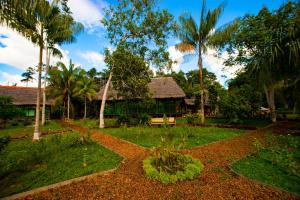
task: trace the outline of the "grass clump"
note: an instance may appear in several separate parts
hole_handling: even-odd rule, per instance
[[[288,135],[286,136],[270,136],[265,142],[261,142],[257,140],[254,141],[254,145],[256,148],[255,154],[239,161],[233,164],[233,169],[239,173],[245,175],[245,176],[262,182],[294,193],[300,195],[300,136],[295,136]]]
[[[30,140],[24,140],[12,141],[5,146],[0,153],[0,197],[6,196],[43,186],[66,180],[96,172],[113,168],[120,162],[121,157],[110,151],[100,146],[91,140],[88,136],[82,137],[77,133],[71,133],[67,135],[53,135],[45,137],[38,141],[34,142]]]

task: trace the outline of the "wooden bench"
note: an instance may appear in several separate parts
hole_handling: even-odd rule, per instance
[[[174,117],[169,117],[165,119],[167,120],[165,121],[164,122],[164,118],[152,118],[150,124],[153,125],[162,125],[166,123],[166,124],[171,125],[176,125],[176,121]]]

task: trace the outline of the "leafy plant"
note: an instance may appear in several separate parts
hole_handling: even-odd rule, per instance
[[[4,148],[11,140],[10,136],[4,136],[0,137],[0,152],[3,148],[4,150]]]

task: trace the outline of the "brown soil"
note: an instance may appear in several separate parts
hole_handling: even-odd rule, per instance
[[[247,155],[253,151],[252,143],[255,138],[260,138],[264,137],[264,133],[273,130],[285,129],[285,124],[281,123],[275,126],[250,132],[241,136],[236,137],[230,140],[222,141],[207,145],[183,151],[184,153],[188,153],[202,161],[205,167],[199,176],[195,180],[182,182],[172,185],[165,185],[156,181],[150,180],[145,177],[142,167],[142,160],[150,153],[146,150],[138,146],[121,140],[114,137],[96,132],[92,133],[92,138],[101,144],[113,150],[126,158],[126,159],[116,171],[105,175],[99,175],[81,182],[74,183],[34,195],[26,197],[26,199],[125,199],[136,199],[140,200],[147,199],[161,199],[163,200],[168,199],[172,200],[183,199],[226,199],[230,200],[235,199],[253,199],[257,200],[270,199],[300,199],[300,198],[293,195],[287,192],[279,190],[239,176],[232,172],[229,167],[230,163]],[[72,125],[72,127],[85,133],[89,131],[84,128]]]

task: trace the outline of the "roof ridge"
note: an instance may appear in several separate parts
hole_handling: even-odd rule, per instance
[[[38,87],[34,87],[20,86],[14,86],[0,85],[0,88],[4,88],[17,89],[22,89],[20,88],[25,89],[38,89]],[[43,87],[40,88],[43,89]]]

